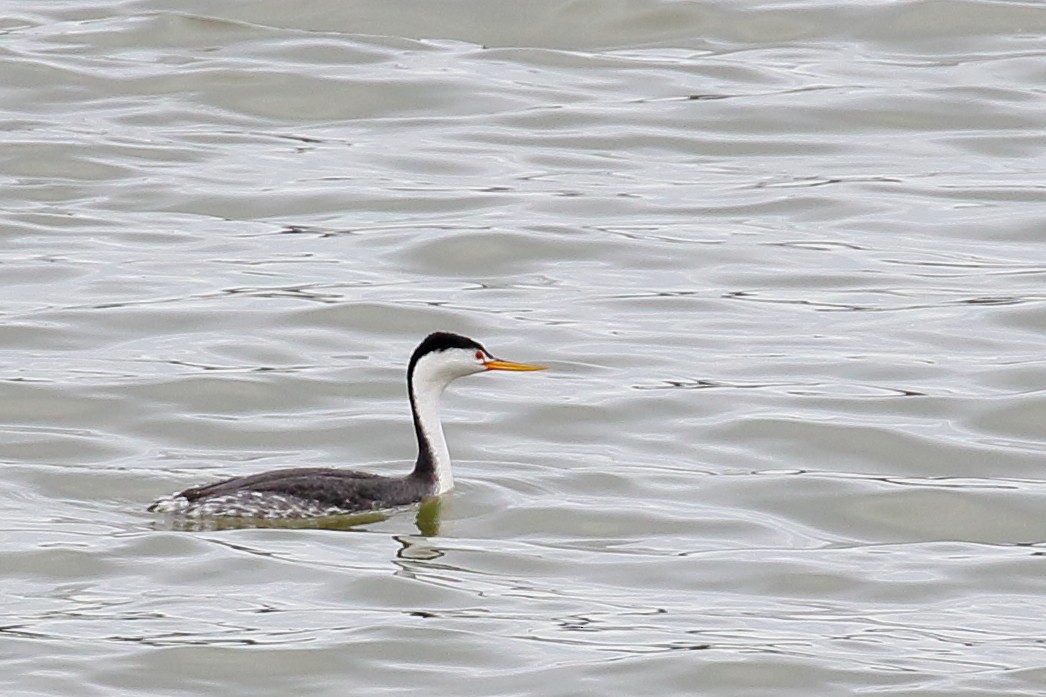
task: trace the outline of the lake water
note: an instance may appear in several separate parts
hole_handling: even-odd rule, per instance
[[[778,1],[506,0],[206,2],[67,0],[6,5],[0,21],[0,244],[0,690],[6,695],[87,696],[433,694],[476,695],[1043,695],[1046,686],[1046,4],[1035,0]],[[440,503],[349,528],[182,530],[144,512],[154,498],[191,485],[283,466],[351,466],[386,474],[405,471],[415,455],[402,375],[413,346],[434,328],[468,333],[503,358],[550,365],[547,373],[482,375],[454,384],[443,403],[458,488]]]

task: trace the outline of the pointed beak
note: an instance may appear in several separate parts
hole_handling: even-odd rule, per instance
[[[537,371],[547,369],[543,366],[533,365],[501,360],[496,359],[483,362],[484,367],[488,370],[521,371]]]

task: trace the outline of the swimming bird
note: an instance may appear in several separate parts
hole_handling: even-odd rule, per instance
[[[545,367],[496,359],[479,343],[467,337],[447,332],[435,332],[426,337],[416,348],[408,364],[407,375],[408,392],[418,449],[415,466],[409,474],[392,477],[357,471],[332,468],[290,468],[233,478],[179,492],[159,499],[149,507],[149,511],[195,518],[227,517],[236,518],[309,518],[389,509],[410,504],[449,492],[453,487],[450,456],[439,415],[439,400],[446,387],[457,378],[486,371],[536,371]]]

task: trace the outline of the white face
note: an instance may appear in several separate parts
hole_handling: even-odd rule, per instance
[[[455,379],[487,370],[485,363],[495,359],[479,349],[470,349],[456,348],[425,354],[418,362],[415,367],[415,381],[418,385],[437,387],[441,389]]]
[[[487,370],[485,363],[494,360],[492,356],[479,349],[448,349],[436,354],[437,362],[441,363],[446,371],[453,374],[454,378],[466,376]]]

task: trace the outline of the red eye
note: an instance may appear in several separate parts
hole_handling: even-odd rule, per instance
[[[475,353],[475,358],[480,361],[484,360],[485,357],[482,351],[477,350]]]

